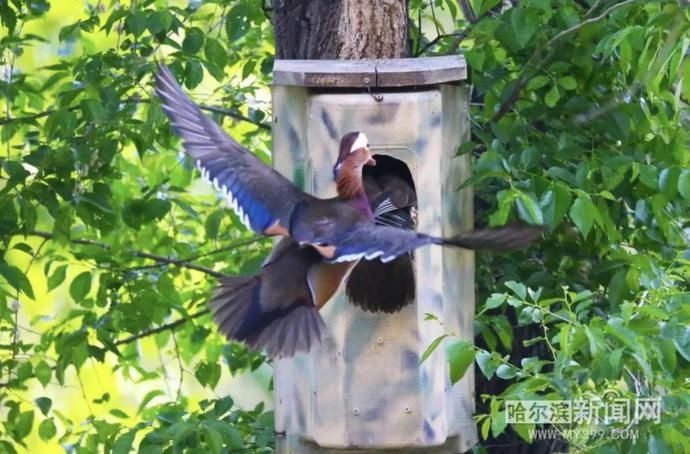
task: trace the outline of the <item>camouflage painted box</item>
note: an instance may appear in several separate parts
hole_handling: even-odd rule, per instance
[[[415,253],[416,301],[394,315],[367,313],[349,304],[342,288],[322,310],[331,338],[315,351],[275,362],[276,423],[278,452],[344,452],[354,448],[370,450],[408,448],[410,452],[456,452],[467,451],[478,440],[472,416],[474,408],[474,379],[472,370],[454,387],[449,383],[447,362],[443,345],[421,365],[421,354],[445,329],[436,321],[424,320],[429,312],[443,321],[445,328],[471,341],[473,337],[474,289],[474,258],[472,252],[426,246]],[[470,174],[469,156],[456,156],[459,145],[468,138],[469,129],[467,88],[461,83],[467,75],[463,57],[453,56],[420,59],[341,61],[277,61],[274,69],[273,104],[273,160],[275,168],[311,193],[322,197],[335,195],[332,170],[342,134],[356,129],[367,133],[374,154],[391,156],[405,163],[413,176],[418,198],[418,230],[429,234],[448,236],[473,227],[471,190],[455,191]]]

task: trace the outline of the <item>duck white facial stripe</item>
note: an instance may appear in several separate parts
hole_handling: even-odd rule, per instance
[[[352,152],[360,148],[364,148],[368,146],[368,140],[365,134],[360,132],[357,138],[354,142],[351,147],[350,152]]]
[[[392,256],[383,257],[379,260],[382,261],[380,262],[387,263],[395,259],[397,257],[394,255]]]

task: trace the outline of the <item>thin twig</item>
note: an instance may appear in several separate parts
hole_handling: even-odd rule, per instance
[[[143,331],[135,335],[117,341],[112,345],[116,346],[125,345],[146,337],[168,330],[174,330],[175,328],[203,315],[207,314],[211,311],[208,309],[203,309],[203,310],[184,318],[179,319],[173,322]]]
[[[142,251],[126,251],[126,253],[132,256],[156,261],[157,262],[186,268],[202,272],[209,275],[217,278],[224,277],[225,274],[206,267],[201,266],[187,261],[183,261],[154,254]],[[86,239],[70,239],[70,243],[94,246],[106,250],[112,250],[111,246],[104,243]],[[54,235],[49,232],[35,230],[27,233],[30,236],[36,236],[50,240],[54,240]]]
[[[431,10],[432,17],[434,24],[437,36],[441,35],[442,34],[438,24],[438,19],[437,19],[435,10],[434,3],[435,0],[429,0],[429,3]]]
[[[179,369],[179,373],[180,375],[176,398],[176,402],[179,402],[181,395],[184,374],[184,370],[182,362],[178,344],[176,338],[176,334],[173,328],[172,334],[171,332],[174,345],[175,353],[177,358]]]
[[[81,393],[85,401],[90,416],[94,415],[93,411],[86,393],[85,387],[81,378],[79,370],[77,368],[76,372],[76,376],[81,390]]]
[[[271,130],[271,126],[265,123],[256,121],[239,113],[235,110],[231,110],[216,106],[201,104],[199,106],[201,110],[222,115],[241,121],[250,123],[261,129],[267,130]],[[8,113],[7,117],[0,119],[0,126],[16,122],[33,121],[50,115],[59,110],[56,109],[48,109],[48,110],[28,115],[17,117],[11,117]],[[152,101],[149,99],[138,99],[134,97],[121,101],[125,104],[147,104]],[[64,110],[71,112],[79,110],[82,106],[70,106]]]
[[[436,45],[441,41],[447,38],[456,37],[456,40],[454,40],[452,47],[454,49],[461,43],[468,34],[471,28],[468,27],[461,31],[461,32],[446,34],[439,35],[431,41],[429,42],[420,50],[418,55],[424,54],[427,50]]]
[[[471,24],[477,23],[477,19],[474,11],[471,5],[468,0],[458,0],[458,3],[461,9],[466,20]]]

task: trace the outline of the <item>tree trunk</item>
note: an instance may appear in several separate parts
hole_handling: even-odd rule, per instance
[[[400,58],[408,56],[407,31],[407,0],[275,0],[275,19],[276,57],[283,59],[350,59],[373,58]]]

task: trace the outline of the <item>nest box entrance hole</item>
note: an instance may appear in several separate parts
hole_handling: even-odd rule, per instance
[[[370,261],[366,260],[360,261],[350,274],[346,289],[347,295],[351,302],[367,312],[395,313],[415,300],[416,292],[416,279],[414,269],[414,253],[410,253],[387,263],[383,263],[377,260]],[[415,185],[411,171],[405,162],[387,155],[375,154],[376,166],[365,166],[363,173],[364,181],[368,193],[373,195],[370,200],[374,210],[391,210],[377,216],[377,223],[397,228],[416,229],[417,199]]]

